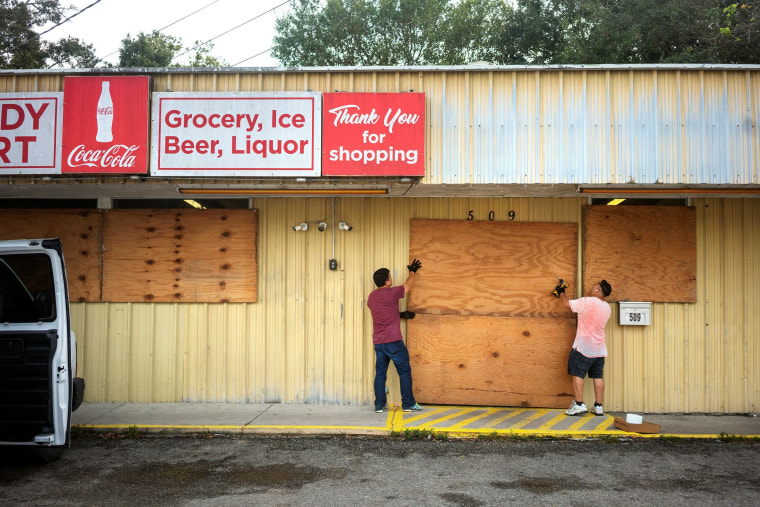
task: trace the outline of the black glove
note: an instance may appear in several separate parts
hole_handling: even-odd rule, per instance
[[[564,279],[559,279],[559,283],[552,292],[553,295],[559,298],[560,294],[564,293],[566,288],[568,287],[568,283],[563,280]]]
[[[415,274],[420,267],[421,267],[421,261],[417,259],[414,259],[411,264],[407,266],[407,267],[410,272],[415,272]]]
[[[405,319],[412,319],[416,316],[415,312],[407,311],[402,311],[404,312],[400,312],[400,318]]]

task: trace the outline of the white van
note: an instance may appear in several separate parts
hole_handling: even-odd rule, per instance
[[[70,327],[68,290],[61,241],[57,239],[0,241],[0,446],[26,446],[34,452],[40,461],[49,462],[60,457],[62,450],[70,445],[71,412],[80,406],[84,396],[84,380],[76,377],[77,353],[75,337]]]

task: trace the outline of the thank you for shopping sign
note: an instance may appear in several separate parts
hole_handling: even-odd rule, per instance
[[[152,128],[151,175],[158,176],[240,176],[264,177],[321,176],[321,105],[320,94],[312,92],[284,93],[153,93]]]
[[[425,97],[423,93],[325,93],[323,103],[323,162],[322,173],[326,176],[424,176],[425,116]]]

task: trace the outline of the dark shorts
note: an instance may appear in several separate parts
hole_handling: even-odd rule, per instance
[[[586,374],[592,379],[599,378],[603,378],[603,370],[605,361],[605,357],[600,357],[590,358],[583,355],[575,349],[572,349],[569,356],[568,363],[568,374],[576,377],[585,378]]]

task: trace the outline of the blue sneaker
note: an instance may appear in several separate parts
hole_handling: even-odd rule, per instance
[[[414,405],[408,408],[403,408],[404,413],[405,412],[422,412],[426,409],[417,403],[414,404]]]
[[[376,406],[375,411],[377,413],[382,413],[386,410],[388,410],[388,406],[387,403],[384,407],[378,408]]]

